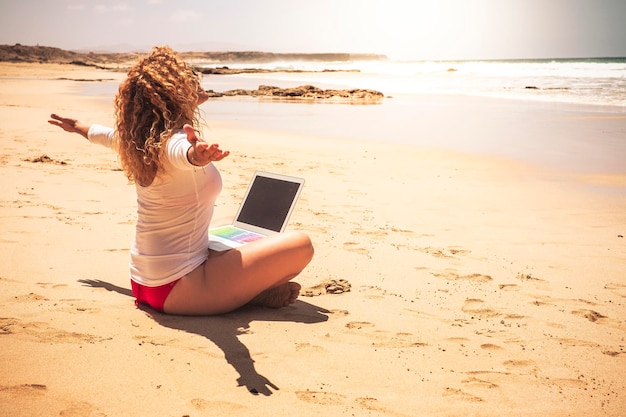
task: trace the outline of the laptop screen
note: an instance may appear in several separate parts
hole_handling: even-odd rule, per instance
[[[290,211],[300,187],[299,183],[292,182],[280,179],[270,178],[263,176],[256,176],[251,185],[244,203],[236,220],[245,223],[277,232],[280,232],[284,222]]]

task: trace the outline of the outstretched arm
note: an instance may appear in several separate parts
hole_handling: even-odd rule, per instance
[[[197,136],[192,126],[186,123],[183,128],[187,135],[187,139],[191,145],[187,152],[188,161],[192,164],[198,166],[204,166],[212,162],[220,161],[221,160],[229,155],[229,151],[224,151],[220,149],[218,144],[214,144],[210,145],[205,141]]]
[[[48,123],[59,127],[68,132],[81,134],[84,138],[88,138],[87,134],[90,126],[81,123],[75,119],[67,118],[55,114],[51,114]]]

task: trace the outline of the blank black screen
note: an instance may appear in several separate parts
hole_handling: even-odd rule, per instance
[[[263,177],[260,176],[255,178],[237,220],[245,223],[279,232],[288,213],[299,188],[299,184],[278,179]]]

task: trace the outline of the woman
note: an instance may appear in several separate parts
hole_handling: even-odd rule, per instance
[[[132,289],[138,303],[148,304],[156,310],[171,314],[192,315],[220,314],[234,310],[248,303],[276,308],[292,304],[299,295],[300,285],[292,281],[312,259],[314,249],[308,236],[299,232],[289,232],[265,238],[236,249],[218,253],[208,250],[208,229],[213,212],[214,203],[222,187],[220,174],[213,163],[229,155],[216,144],[210,145],[195,134],[199,123],[198,105],[209,99],[193,70],[178,58],[169,47],[155,47],[150,54],[131,68],[115,99],[115,129],[94,124],[89,126],[72,119],[52,114],[49,122],[69,132],[79,133],[91,142],[109,147],[118,152],[123,170],[136,185],[138,210],[135,240],[131,249],[130,273]]]

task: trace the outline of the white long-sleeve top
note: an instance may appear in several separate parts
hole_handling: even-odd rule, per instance
[[[222,188],[221,176],[213,164],[202,167],[193,166],[186,157],[190,145],[183,130],[175,134],[167,141],[163,159],[164,172],[160,172],[151,185],[144,187],[136,184],[138,211],[135,239],[131,249],[130,276],[133,281],[146,286],[155,286],[164,285],[184,276],[203,263],[208,258],[208,229],[213,213],[215,201]],[[99,125],[92,125],[87,133],[90,142],[116,149],[114,129]]]

